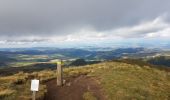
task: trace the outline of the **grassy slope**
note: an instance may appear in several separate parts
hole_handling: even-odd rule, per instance
[[[102,87],[105,92],[106,97],[107,95],[108,100],[133,100],[131,99],[138,100],[169,100],[170,98],[170,73],[168,69],[168,71],[157,68],[141,65],[130,64],[119,62],[106,62],[92,65],[88,65],[84,67],[74,68],[65,69],[65,74],[67,74],[66,76],[74,75],[78,75],[84,73],[88,74],[88,75],[96,77],[97,80]],[[84,95],[87,96],[89,95]],[[90,95],[89,98],[91,97]]]
[[[39,99],[43,97],[46,91],[46,86],[42,83],[45,81],[49,79],[51,79],[55,77],[54,71],[47,70],[43,71],[30,73],[26,73],[20,72],[16,74],[10,76],[6,76],[0,77],[0,100],[15,100],[13,99],[20,100],[30,100],[31,98],[32,92],[30,90],[31,79],[33,79],[35,77],[40,80],[40,88],[38,93],[37,94],[37,98]]]
[[[170,99],[170,73],[165,71],[154,68],[153,68],[146,66],[141,67],[137,65],[133,65],[122,63],[111,62],[109,63],[103,63],[99,65],[93,65],[96,66],[100,66],[100,68],[96,70],[93,74],[95,76],[99,78],[99,82],[100,82],[108,98],[108,99],[113,100],[117,99],[120,100],[124,99],[126,100],[130,99],[129,100],[135,99],[140,100],[146,99],[144,100],[166,100]]]
[[[64,77],[69,77],[82,74],[87,74],[90,76],[94,76],[102,87],[104,92],[108,99],[109,100],[115,100],[115,99],[119,100],[138,99],[140,100],[145,99],[162,100],[166,100],[170,99],[170,73],[164,70],[162,70],[155,68],[147,66],[142,66],[134,65],[118,62],[104,62],[99,64],[89,65],[81,67],[77,67],[65,68],[64,71]],[[40,71],[42,72],[32,73],[22,73],[16,74],[12,76],[1,77],[0,80],[1,83],[0,88],[0,99],[16,97],[14,98],[21,98],[23,94],[25,97],[23,98],[30,98],[31,93],[29,89],[30,89],[30,80],[28,77],[37,75],[36,76],[40,79],[42,83],[47,80],[51,79],[55,77],[55,71]],[[45,91],[45,88],[42,84],[42,89],[39,93],[41,97]],[[93,98],[94,99],[93,95],[89,95],[89,93],[85,93],[84,97],[87,98]],[[17,80],[22,80],[25,82],[24,83],[17,85],[16,84]],[[6,99],[9,100],[13,100],[11,99]],[[18,91],[22,90],[22,92]],[[25,86],[24,88],[22,87]]]

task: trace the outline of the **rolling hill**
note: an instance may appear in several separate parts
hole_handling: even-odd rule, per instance
[[[156,49],[137,48],[124,48],[110,49],[107,51],[96,48],[93,50],[84,49],[70,48],[63,49],[59,48],[21,48],[15,49],[11,48],[13,49],[1,49],[0,52],[0,67],[3,66],[19,67],[22,66],[27,65],[38,62],[48,62],[55,59],[71,60],[76,59],[94,60],[99,61],[117,59],[128,58],[139,59],[143,58],[144,59],[150,57],[154,57],[154,56],[159,54],[164,53],[164,51]]]

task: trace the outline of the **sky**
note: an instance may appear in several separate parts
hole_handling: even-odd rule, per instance
[[[38,47],[36,46],[44,47],[48,46],[57,47],[73,47],[88,46],[111,47],[118,47],[122,46],[129,47],[148,46],[159,47],[165,46],[165,47],[170,45],[170,0],[0,0],[0,48],[17,47]]]

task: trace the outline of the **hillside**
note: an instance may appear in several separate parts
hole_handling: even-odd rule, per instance
[[[159,69],[148,67],[150,66],[143,66],[141,67],[137,65],[132,65],[123,63],[119,63],[112,62],[108,63],[104,63],[99,65],[101,68],[97,70],[96,71],[93,75],[98,77],[99,79],[99,81],[107,95],[108,99],[113,100],[117,99],[120,100],[125,100],[130,99],[128,100],[134,99],[143,100],[141,99],[158,100],[166,100],[170,99],[170,76],[169,72],[163,71],[164,70],[160,71]]]
[[[100,48],[96,48],[92,50],[84,49],[69,48],[65,49],[53,48],[20,48],[16,49],[12,48],[13,49],[0,49],[0,67],[20,67],[33,64],[38,62],[48,62],[52,60],[59,59],[61,59],[71,61],[76,59],[95,60],[99,61],[116,59],[125,58],[132,58],[136,59],[139,58],[143,58],[152,57],[156,55],[165,52],[162,50],[153,49],[141,48],[122,48],[103,50]],[[169,54],[167,51],[166,54]]]
[[[159,57],[152,58],[147,61],[148,62],[155,65],[160,65],[161,67],[161,65],[170,67],[170,56],[157,56]]]
[[[150,67],[146,65],[142,66],[137,65],[133,64],[129,64],[120,62],[109,61],[111,62],[103,62],[98,64],[88,65],[80,67],[76,67],[64,68],[64,77],[65,83],[63,87],[56,87],[56,83],[55,76],[56,71],[50,70],[46,70],[38,72],[30,73],[21,73],[11,76],[5,76],[0,78],[1,85],[0,86],[0,100],[14,100],[5,98],[19,98],[23,100],[23,94],[26,99],[24,100],[29,100],[31,93],[30,91],[29,93],[30,76],[37,77],[41,82],[41,89],[38,93],[40,97],[37,98],[43,97],[44,92],[45,100],[58,100],[59,97],[62,100],[118,100],[130,100],[134,99],[143,100],[170,100],[170,72],[165,70],[161,70],[156,68]],[[27,89],[21,88],[26,92],[20,92],[19,89],[24,85]],[[6,81],[10,79],[10,83]],[[15,84],[17,87],[13,88]],[[3,91],[6,90],[6,92]]]

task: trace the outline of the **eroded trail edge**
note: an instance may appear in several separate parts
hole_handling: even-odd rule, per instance
[[[106,100],[102,90],[101,87],[98,82],[97,82],[95,77],[92,77],[84,75],[79,75],[81,76],[73,77],[72,77],[65,79],[66,81],[65,85],[64,85],[61,87],[56,86],[56,79],[50,81],[46,83],[47,87],[47,93],[45,97],[45,100],[84,100],[83,95],[88,92],[92,93],[94,97],[98,100]]]

